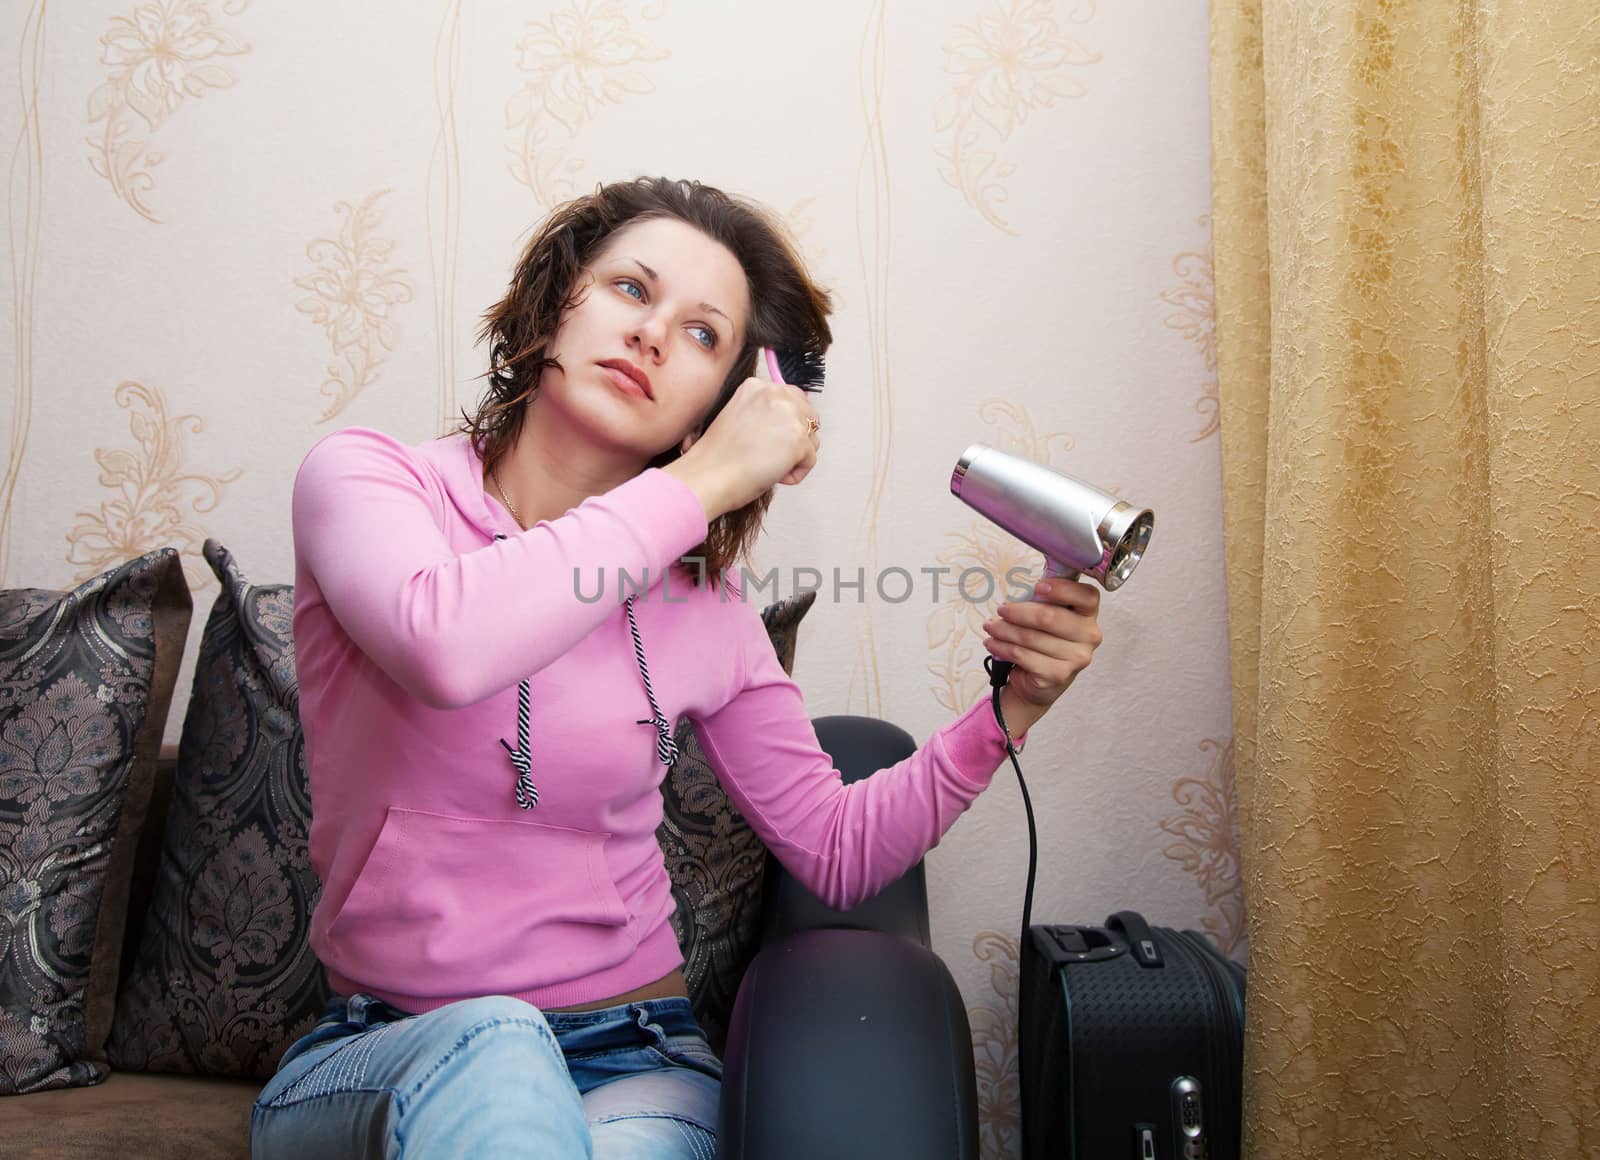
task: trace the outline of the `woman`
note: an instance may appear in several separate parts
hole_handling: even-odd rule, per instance
[[[724,574],[754,538],[775,484],[799,484],[817,460],[819,422],[801,389],[750,377],[760,345],[826,347],[828,301],[761,210],[696,183],[644,180],[605,187],[558,210],[526,247],[505,300],[487,314],[490,392],[459,434],[411,448],[370,430],[339,431],[311,450],[295,483],[296,653],[313,802],[311,857],[324,886],[310,937],[339,997],[320,1026],[290,1049],[252,1116],[256,1156],[700,1157],[713,1148],[720,1066],[688,1008],[663,857],[655,839],[673,722],[687,715],[736,805],[783,864],[830,905],[849,908],[893,880],[931,848],[994,775],[1005,740],[984,700],[899,765],[846,788],[817,744],[798,690],[779,667],[757,613]],[[1069,685],[1099,642],[1094,588],[1058,581],[989,624],[988,651],[1018,664],[1002,699],[1007,722],[1019,737]],[[626,601],[593,599],[594,578],[626,575],[652,584]]]

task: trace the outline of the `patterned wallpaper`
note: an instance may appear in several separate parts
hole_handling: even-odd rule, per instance
[[[33,0],[10,6],[4,130],[10,143],[6,305],[13,335],[0,496],[0,585],[59,585],[163,543],[181,548],[202,609],[215,589],[198,545],[217,535],[257,581],[291,575],[287,498],[299,456],[329,429],[360,423],[418,441],[443,430],[478,393],[475,324],[543,210],[598,181],[649,172],[696,177],[753,196],[780,212],[840,306],[821,409],[831,435],[823,462],[804,487],[780,496],[756,565],[820,572],[825,587],[802,635],[796,673],[815,711],[882,713],[922,737],[981,693],[981,603],[919,581],[902,601],[872,591],[879,574],[1036,565],[1033,555],[948,496],[948,472],[968,443],[990,441],[1155,508],[1158,534],[1136,579],[1104,603],[1105,643],[1090,671],[1037,732],[1023,762],[1041,829],[1036,920],[1093,921],[1132,905],[1159,923],[1200,928],[1243,956],[1224,598],[1210,238],[1206,6],[1174,5],[1157,21],[1095,0],[943,0],[911,6],[826,0],[805,12],[665,0],[432,1],[385,10],[252,0]],[[979,1067],[986,1157],[1016,1154],[1016,933],[1026,868],[1025,823],[1013,776],[1006,770],[929,859],[936,942],[969,1000]],[[865,594],[826,581],[868,576]]]

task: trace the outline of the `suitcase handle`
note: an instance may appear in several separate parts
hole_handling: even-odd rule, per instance
[[[1163,968],[1164,963],[1150,927],[1142,915],[1134,911],[1128,910],[1114,913],[1106,919],[1106,927],[1124,935],[1128,942],[1130,953],[1142,967]]]
[[[1123,953],[1123,948],[1116,945],[1101,929],[1068,925],[1035,925],[1029,928],[1034,946],[1050,963],[1057,965],[1079,962],[1095,962],[1117,957]]]

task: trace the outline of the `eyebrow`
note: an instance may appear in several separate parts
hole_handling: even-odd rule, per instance
[[[715,306],[707,302],[700,302],[698,308],[721,317],[728,323],[730,329],[736,334],[737,329],[731,318],[724,312]],[[636,258],[630,257],[624,259],[632,262],[640,268],[652,282],[659,282],[659,276],[652,268]]]

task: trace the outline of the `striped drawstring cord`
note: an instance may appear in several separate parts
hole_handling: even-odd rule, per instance
[[[519,807],[525,810],[534,808],[538,803],[538,791],[531,778],[531,752],[529,746],[530,714],[530,687],[528,679],[523,679],[518,685],[517,728],[517,746],[514,750],[503,738],[499,743],[507,750],[510,760],[518,775],[515,786],[515,795]]]
[[[657,757],[663,765],[669,766],[677,759],[679,752],[670,724],[663,715],[656,700],[651,683],[643,647],[634,611],[635,597],[630,595],[625,604],[626,611],[638,665],[652,714],[650,718],[637,721],[638,724],[653,724],[657,731]]]
[[[514,750],[502,737],[500,744],[507,750],[511,763],[518,774],[515,786],[515,796],[519,807],[525,810],[534,808],[538,803],[538,791],[531,778],[530,721],[530,683],[524,678],[518,685],[517,730],[517,746]],[[496,543],[508,539],[504,534],[497,534],[493,537]]]
[[[537,806],[539,799],[538,791],[531,777],[530,724],[530,682],[524,678],[518,685],[517,720],[517,744],[515,749],[503,739],[499,740],[518,774],[515,786],[515,797],[520,808],[527,810]],[[679,757],[679,748],[672,734],[671,724],[662,713],[655,697],[634,610],[634,597],[630,595],[625,605],[637,662],[652,715],[635,723],[653,725],[657,732],[657,760],[668,767]]]

